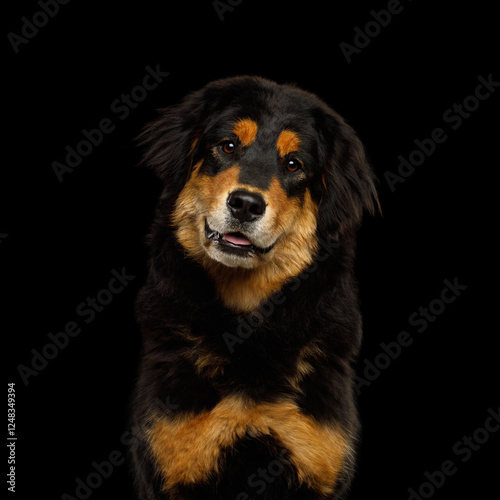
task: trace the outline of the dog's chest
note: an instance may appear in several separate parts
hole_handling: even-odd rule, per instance
[[[324,494],[331,493],[337,475],[346,456],[350,451],[347,441],[340,430],[332,424],[321,424],[311,417],[302,413],[295,403],[288,398],[269,403],[254,403],[235,395],[223,399],[212,409],[196,414],[179,415],[173,418],[162,416],[153,416],[153,424],[149,432],[149,442],[156,460],[160,467],[166,487],[172,487],[179,483],[190,484],[201,482],[214,473],[220,473],[224,466],[224,455],[227,450],[234,449],[242,439],[250,437],[258,440],[260,436],[273,436],[287,453],[300,481]]]

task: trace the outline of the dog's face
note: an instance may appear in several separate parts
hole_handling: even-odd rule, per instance
[[[317,98],[292,86],[280,85],[259,78],[240,77],[215,82],[188,97],[179,106],[166,110],[161,118],[145,131],[144,138],[150,145],[144,160],[154,168],[165,183],[166,192],[174,199],[171,220],[177,239],[189,257],[197,261],[213,276],[226,275],[225,281],[238,278],[226,269],[240,269],[239,279],[260,276],[260,286],[265,281],[273,292],[287,279],[297,275],[311,264],[318,249],[318,238],[338,233],[359,222],[363,209],[373,210],[376,199],[372,173],[366,162],[362,146],[352,130],[342,119]]]
[[[244,115],[249,109],[235,111],[234,115],[221,117],[205,135],[200,153],[201,157],[194,166],[190,177],[177,201],[173,220],[178,229],[177,233],[180,243],[194,256],[203,261],[205,256],[226,266],[252,269],[283,257],[311,262],[317,244],[315,236],[318,205],[312,198],[310,184],[313,174],[314,160],[311,153],[318,146],[305,134],[300,132],[299,118],[293,114],[281,112],[273,116],[253,106],[252,118]]]

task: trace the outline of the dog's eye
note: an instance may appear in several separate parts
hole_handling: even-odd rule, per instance
[[[235,143],[232,141],[226,141],[221,144],[222,151],[227,154],[231,154],[235,151],[236,147]]]
[[[286,166],[287,170],[291,172],[295,172],[299,170],[301,168],[301,164],[298,160],[294,159],[291,159],[287,161]]]

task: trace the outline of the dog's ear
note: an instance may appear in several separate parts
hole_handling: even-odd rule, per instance
[[[322,175],[322,192],[319,207],[319,230],[326,236],[341,233],[346,229],[358,226],[365,211],[373,215],[380,210],[376,187],[376,179],[366,157],[365,150],[360,140],[352,128],[336,113],[332,112],[326,115],[322,132],[325,147]]]
[[[181,190],[188,178],[193,165],[193,161],[200,132],[200,117],[202,110],[202,100],[198,91],[189,95],[179,104],[160,110],[158,118],[147,125],[136,139],[144,149],[141,165],[151,168],[164,184],[175,190]]]

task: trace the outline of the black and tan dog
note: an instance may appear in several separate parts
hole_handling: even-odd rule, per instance
[[[179,105],[166,109],[141,135],[146,148],[144,163],[153,169],[164,184],[150,238],[150,266],[148,280],[137,301],[137,315],[143,334],[142,360],[134,404],[133,426],[140,431],[131,455],[140,499],[338,499],[346,490],[353,472],[358,424],[352,389],[353,366],[361,341],[361,321],[353,272],[356,229],[364,211],[374,212],[378,205],[373,176],[359,139],[343,119],[318,98],[295,87],[252,77],[237,77],[213,82],[186,97]]]

